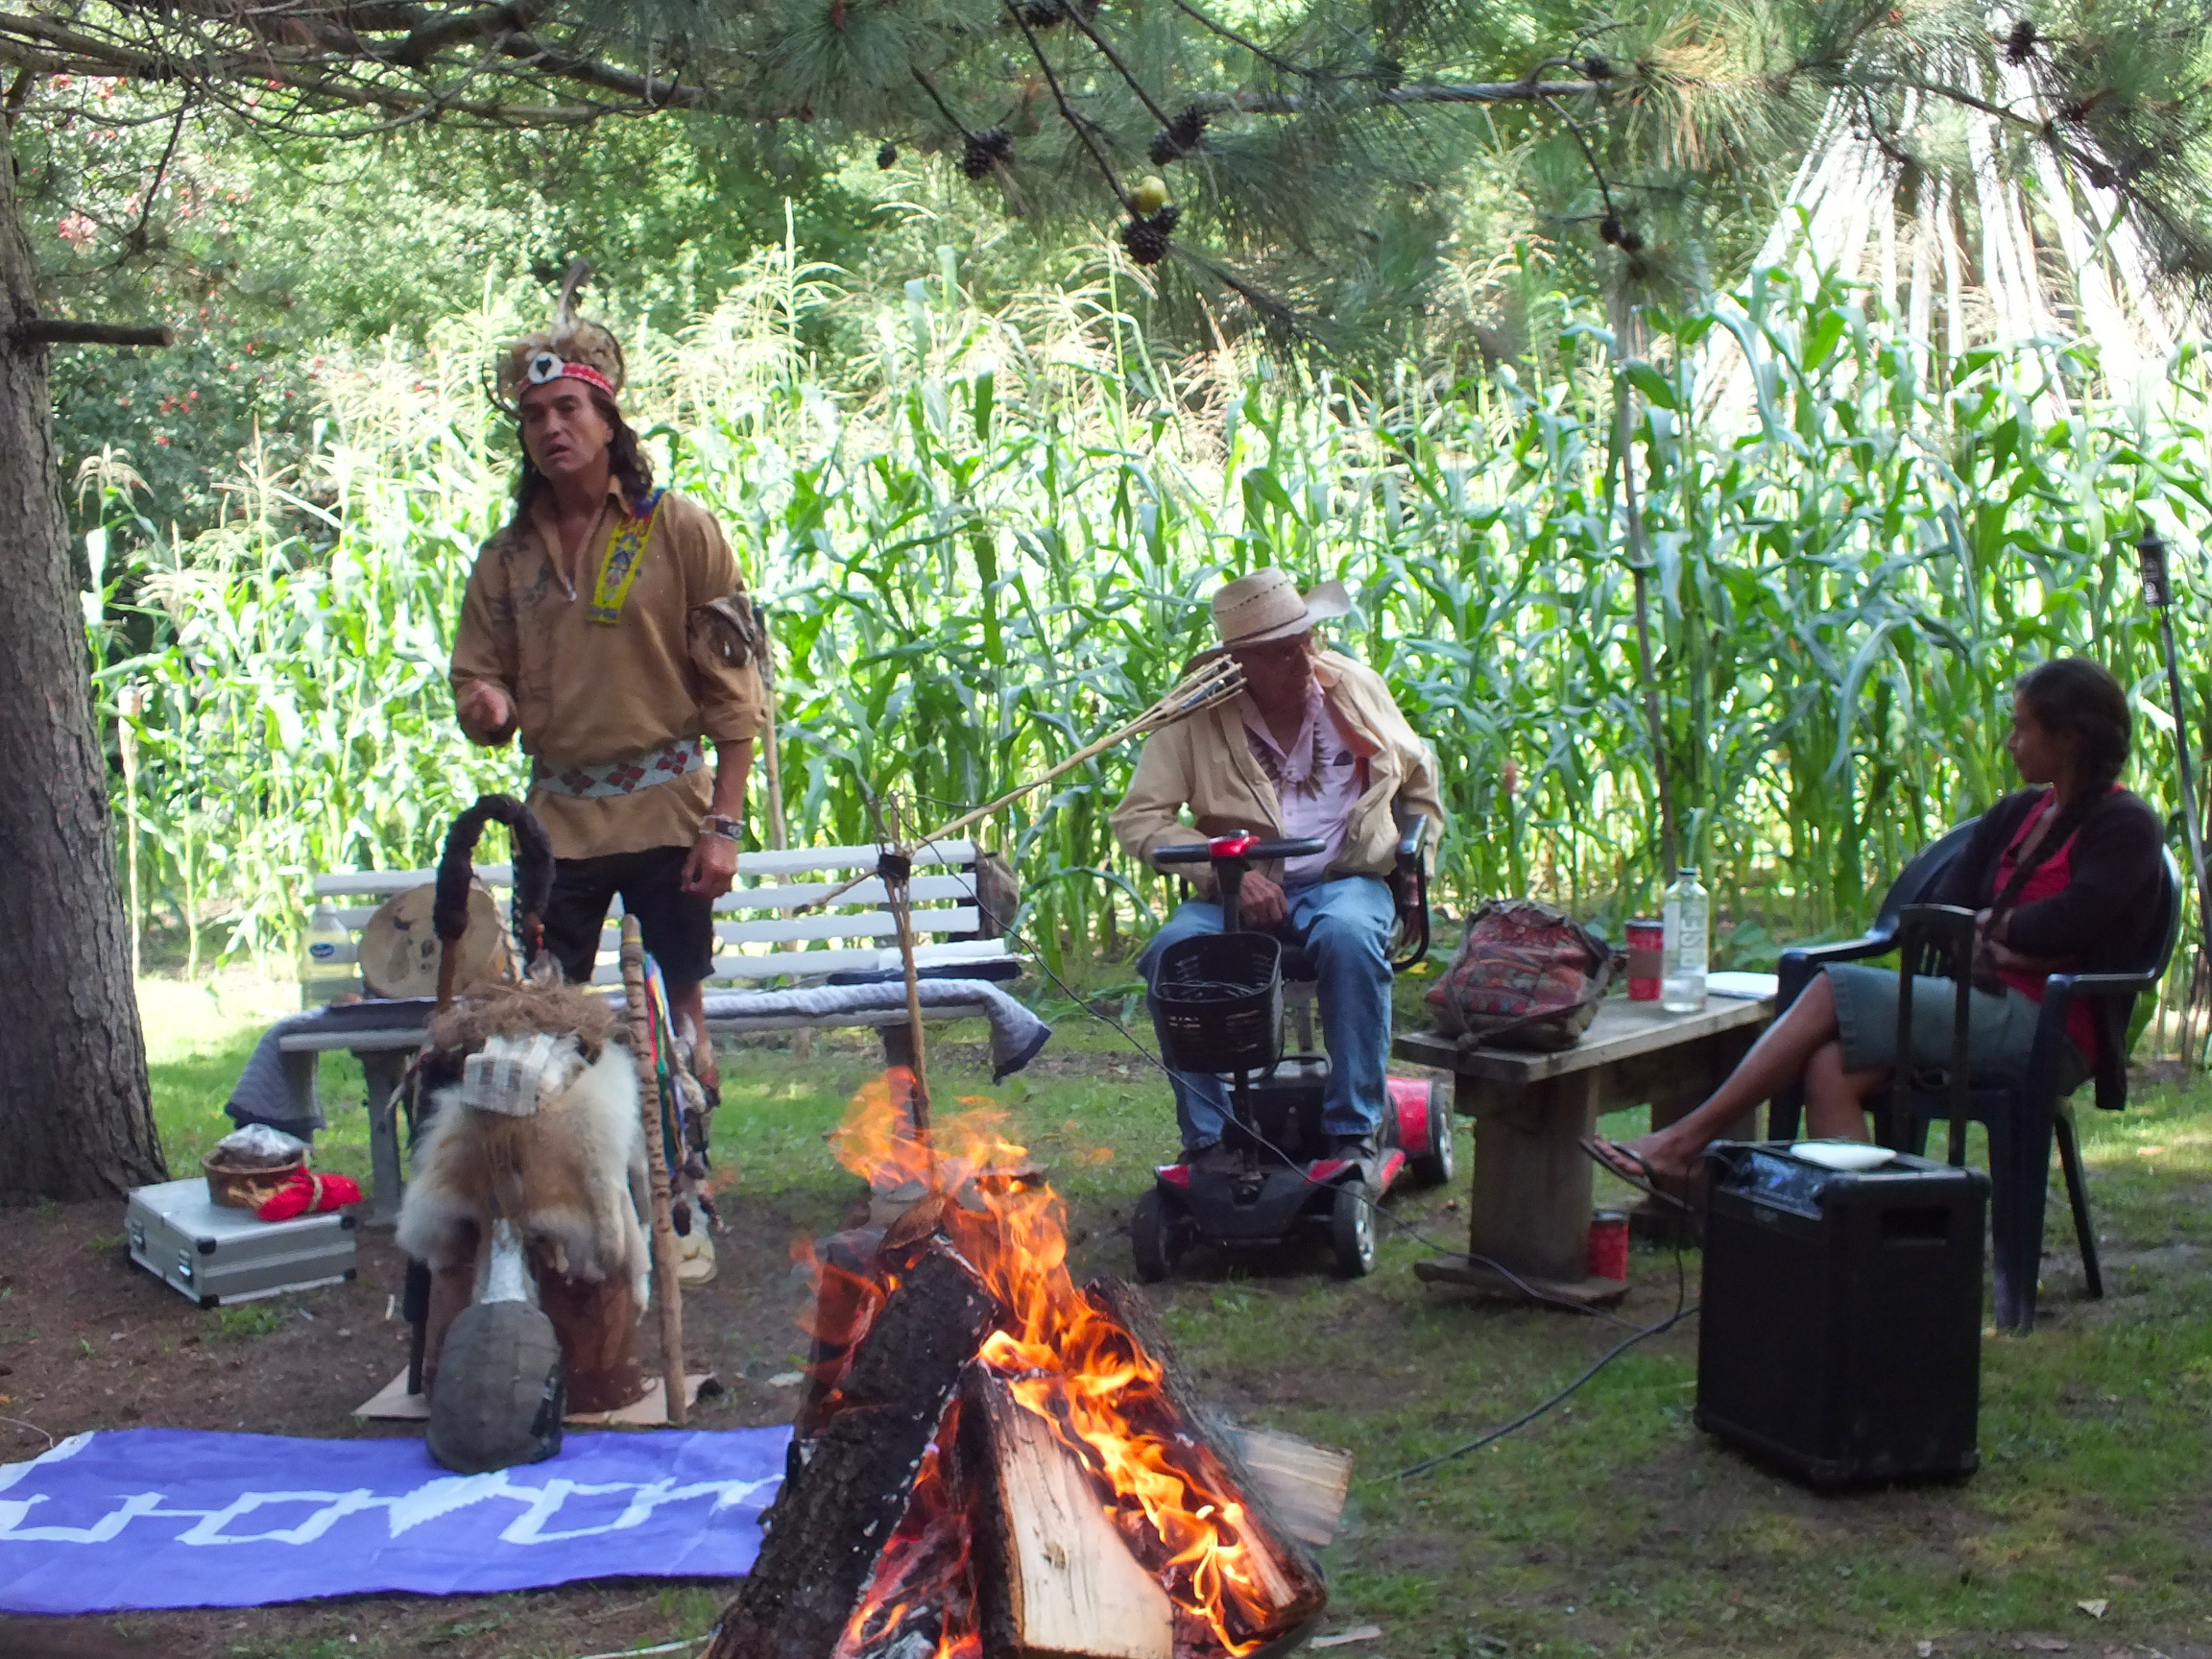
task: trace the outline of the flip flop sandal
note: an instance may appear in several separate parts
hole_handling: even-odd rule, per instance
[[[1660,1175],[1644,1157],[1633,1149],[1601,1137],[1578,1138],[1577,1143],[1586,1156],[1608,1173],[1657,1201],[1686,1214],[1694,1214],[1693,1207],[1680,1191],[1666,1190],[1671,1178]]]

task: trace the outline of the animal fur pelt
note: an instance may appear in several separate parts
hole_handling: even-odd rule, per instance
[[[463,1056],[479,1049],[494,1035],[522,1036],[542,1032],[574,1035],[587,1064],[595,1063],[617,1029],[617,1016],[608,998],[584,986],[488,983],[435,1016],[428,1028],[428,1045],[433,1050]]]
[[[436,1272],[468,1262],[499,1216],[516,1225],[537,1265],[565,1277],[596,1283],[626,1274],[640,1310],[649,1298],[649,1244],[640,1217],[648,1213],[646,1159],[635,1068],[627,1047],[613,1038],[613,1015],[603,999],[578,988],[501,987],[450,1009],[432,1023],[431,1042],[419,1061],[418,1098],[430,1109],[430,1123],[416,1152],[417,1174],[402,1203],[397,1241]],[[559,1094],[524,1116],[472,1109],[462,1102],[462,1073],[467,1055],[495,1036],[524,1036],[550,1030],[573,1043],[589,1064]]]

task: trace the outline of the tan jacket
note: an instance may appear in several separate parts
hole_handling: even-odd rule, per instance
[[[688,636],[693,612],[744,588],[736,561],[717,521],[705,508],[672,492],[663,498],[619,623],[602,626],[586,620],[591,590],[611,537],[629,513],[614,484],[608,502],[586,539],[573,589],[562,572],[557,530],[547,510],[510,523],[484,544],[468,583],[449,672],[457,702],[476,683],[495,683],[514,699],[522,749],[549,768],[603,764],[640,755],[683,738],[704,736],[718,745],[753,738],[764,725],[765,692],[754,664],[702,666]],[[533,786],[527,803],[547,829],[557,857],[579,858],[693,843],[711,801],[711,771],[705,768],[628,796],[578,798]]]
[[[1280,805],[1272,784],[1251,752],[1238,696],[1153,733],[1146,741],[1129,789],[1110,818],[1116,836],[1127,854],[1149,861],[1152,850],[1242,828],[1268,837],[1280,835]],[[1429,816],[1432,850],[1445,827],[1432,752],[1407,723],[1380,675],[1344,656],[1325,652],[1315,661],[1315,677],[1369,763],[1369,785],[1352,806],[1344,840],[1328,875],[1388,875],[1394,864],[1398,838],[1392,806]],[[1176,866],[1172,871],[1210,888],[1201,867]]]

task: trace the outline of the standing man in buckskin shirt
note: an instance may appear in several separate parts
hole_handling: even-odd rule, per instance
[[[557,869],[544,925],[546,945],[571,981],[589,981],[611,900],[618,893],[662,972],[678,1026],[687,1018],[700,1037],[694,1070],[710,1093],[719,1085],[711,1046],[704,1041],[703,986],[713,961],[712,905],[735,878],[747,777],[765,709],[757,642],[735,558],[715,517],[691,500],[653,486],[651,465],[616,406],[624,376],[621,348],[607,328],[569,316],[566,295],[555,327],[511,344],[498,366],[498,391],[517,416],[523,459],[513,519],[484,545],[469,581],[449,671],[461,728],[475,743],[502,747],[517,733],[533,764],[528,805],[549,832]]]

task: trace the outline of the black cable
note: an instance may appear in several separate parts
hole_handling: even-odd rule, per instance
[[[1525,1427],[1559,1406],[1629,1348],[1671,1329],[1698,1311],[1698,1305],[1687,1305],[1665,1320],[1636,1331],[1610,1349],[1569,1384],[1523,1414],[1464,1443],[1382,1478],[1388,1479],[1405,1479],[1425,1474],[1444,1463],[1481,1449]]]
[[[1517,1417],[1459,1446],[1379,1479],[1395,1480],[1413,1478],[1500,1440],[1556,1408],[1627,1350],[1678,1325],[1699,1311],[1699,1305],[1688,1304],[1684,1249],[1678,1234],[1674,1246],[1677,1286],[1676,1310],[1665,1319],[1642,1328],[1611,1311],[1541,1291],[1497,1261],[1470,1251],[1455,1251],[1431,1239],[1362,1190],[1361,1196],[1371,1212],[1440,1255],[1456,1255],[1491,1269],[1535,1301],[1628,1327],[1630,1333],[1570,1383]],[[1034,945],[1009,923],[1004,934],[1029,954],[1048,979],[1081,1011],[1111,1026],[1172,1084],[1173,1071],[1119,1021],[1097,1010],[1064,982]],[[1246,1134],[1287,1165],[1297,1162],[1253,1128],[1243,1126]]]
[[[1455,1255],[1489,1268],[1533,1300],[1583,1315],[1644,1331],[1610,1310],[1583,1304],[1538,1289],[1501,1262],[1471,1251],[1457,1250],[1430,1238],[1417,1228],[1382,1205],[1380,1198],[1362,1191],[1361,1199],[1372,1213],[1438,1255]],[[1109,1025],[1172,1084],[1174,1072],[1118,1020],[1103,1013],[1081,997],[1053,971],[1035,944],[1008,922],[1004,935],[1028,953],[1047,978],[1081,1012]],[[1242,1126],[1245,1134],[1288,1166],[1298,1162],[1254,1128]],[[1678,1309],[1681,1301],[1681,1255],[1677,1247]],[[976,898],[971,878],[969,898]]]

